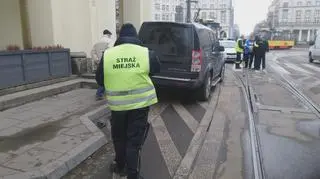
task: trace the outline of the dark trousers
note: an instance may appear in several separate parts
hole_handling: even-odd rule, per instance
[[[238,69],[240,68],[241,61],[241,57],[242,53],[238,52],[237,52],[235,64],[235,68]]]
[[[257,54],[255,55],[254,68],[256,70],[260,70],[261,62],[263,55],[261,54]]]
[[[254,60],[255,56],[254,53],[250,53],[249,56],[250,54],[249,60],[249,64],[248,68],[252,68],[252,64]]]
[[[265,52],[262,56],[262,69],[265,69],[266,65],[266,56]]]
[[[252,53],[247,53],[249,54],[244,54],[244,56],[245,68],[252,68],[253,58],[254,60],[254,54]]]
[[[103,97],[105,92],[104,86],[99,86],[96,92],[96,96],[99,97]]]
[[[117,112],[119,111],[112,111],[111,122],[111,133],[116,155],[115,160],[119,168],[127,167],[128,179],[138,179],[140,170],[140,155],[141,149],[147,135],[149,126],[148,117],[149,107],[138,109],[134,110]]]

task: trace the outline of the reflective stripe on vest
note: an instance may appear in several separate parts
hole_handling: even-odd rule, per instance
[[[243,53],[243,49],[240,48],[239,43],[239,41],[242,39],[238,39],[236,45],[235,50],[236,48],[236,52],[241,53]]]
[[[152,82],[149,76],[149,52],[147,48],[132,44],[124,44],[108,49],[104,54],[104,82],[106,93],[108,107],[113,111],[123,111],[137,109],[149,106],[158,102],[156,91]]]
[[[106,91],[106,95],[111,96],[123,96],[127,95],[140,94],[148,91],[155,90],[154,86],[149,86],[149,87],[132,90],[126,91],[112,91],[106,90],[105,93]]]

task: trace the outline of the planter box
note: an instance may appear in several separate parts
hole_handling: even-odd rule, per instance
[[[43,81],[56,78],[70,76],[71,74],[71,70],[70,49],[56,49],[58,50],[42,51],[23,50],[19,51],[9,52],[6,51],[0,52],[0,89],[31,83]]]

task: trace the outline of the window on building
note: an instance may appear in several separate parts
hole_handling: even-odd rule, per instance
[[[315,10],[315,23],[319,24],[320,22],[320,10]]]
[[[155,20],[160,20],[160,14],[155,14]]]
[[[316,6],[320,6],[320,1],[316,1]]]
[[[222,24],[226,23],[226,11],[221,11],[221,23],[224,23]]]
[[[168,22],[169,18],[169,14],[166,14],[166,19]]]
[[[210,12],[209,17],[211,19],[215,19],[215,13],[214,12]]]
[[[202,12],[201,17],[202,19],[206,19],[207,17],[207,12]]]
[[[158,10],[160,10],[160,4],[158,3],[155,4],[155,9]]]
[[[226,9],[226,4],[221,4],[220,7],[224,9],[225,7]]]
[[[289,13],[288,9],[284,9],[282,12],[282,20],[283,22],[287,22],[288,20],[288,11]]]
[[[297,10],[296,13],[296,22],[301,22],[302,15],[302,11],[301,10]]]
[[[297,6],[302,6],[302,2],[300,0],[298,3],[297,1]]]
[[[162,5],[162,10],[164,11],[166,7],[165,5]]]
[[[166,10],[169,11],[169,5],[166,5]]]
[[[165,14],[162,14],[162,20],[165,20],[166,17]]]
[[[210,9],[214,9],[214,4],[210,4]]]
[[[311,1],[307,1],[307,6],[311,6]]]
[[[311,10],[306,10],[305,13],[305,20],[306,22],[310,22],[311,20]]]
[[[283,7],[287,8],[289,5],[289,3],[288,2],[284,2],[283,5]]]
[[[202,4],[202,8],[207,8],[207,4]]]

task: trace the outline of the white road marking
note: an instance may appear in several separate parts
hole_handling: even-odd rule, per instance
[[[158,143],[163,157],[166,163],[170,176],[173,176],[175,171],[178,167],[182,158],[171,137],[162,118],[160,116],[151,123]]]
[[[320,67],[318,67],[308,64],[303,64],[303,66],[304,66],[315,71],[320,72]]]
[[[181,104],[174,104],[172,105],[175,110],[184,121],[189,128],[193,133],[195,133],[199,124],[197,120],[195,119],[194,118]]]
[[[279,72],[281,74],[290,74],[290,72],[289,72],[285,69],[279,65],[275,64],[269,63],[270,66],[272,66],[272,68]]]
[[[304,69],[294,64],[290,63],[284,63],[286,66],[294,70],[299,71],[305,74],[313,74],[311,72]]]

